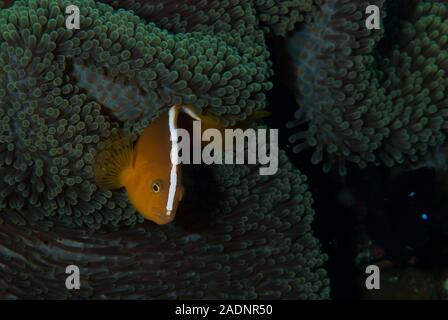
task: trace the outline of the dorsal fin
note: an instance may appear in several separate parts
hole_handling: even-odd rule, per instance
[[[238,121],[237,121],[236,125],[233,126],[233,128],[237,128],[246,129],[250,127],[253,123],[263,118],[269,117],[272,113],[266,110],[258,110],[249,115],[246,119]]]
[[[96,155],[93,167],[94,171],[95,180],[100,187],[107,189],[115,189],[123,187],[123,183],[121,180],[121,173],[132,165],[133,151],[133,143],[132,139],[121,132],[119,132],[112,135],[111,139],[106,142],[107,146]]]

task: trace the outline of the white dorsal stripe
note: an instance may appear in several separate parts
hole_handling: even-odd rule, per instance
[[[178,155],[179,148],[178,144],[177,121],[177,113],[178,107],[174,106],[169,109],[169,124],[168,122],[169,127],[171,144],[171,155],[170,153],[171,162],[170,183],[169,187],[168,198],[166,207],[167,211],[167,215],[170,215],[173,208],[174,201],[177,187],[177,183],[178,179],[177,175]]]
[[[170,153],[171,162],[170,183],[169,187],[168,198],[166,207],[167,211],[166,215],[171,215],[173,208],[176,193],[177,189],[178,178],[177,173],[177,167],[179,164],[178,156],[179,158],[179,147],[177,127],[177,120],[178,112],[182,111],[189,115],[192,118],[196,120],[201,120],[199,115],[191,108],[184,106],[173,105],[169,110],[169,124],[170,137],[171,145],[171,155]]]

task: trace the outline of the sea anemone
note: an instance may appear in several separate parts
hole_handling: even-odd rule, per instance
[[[193,103],[198,109],[205,108],[226,120],[226,115],[232,115],[231,120],[245,117],[265,105],[264,92],[272,86],[268,79],[271,72],[267,52],[262,44],[253,49],[250,43],[240,43],[237,48],[208,33],[172,33],[157,27],[152,23],[146,23],[130,12],[122,10],[116,11],[108,5],[91,1],[17,1],[9,8],[0,10],[0,60],[2,72],[0,79],[0,207],[5,209],[2,218],[20,224],[41,222],[51,226],[48,218],[53,218],[66,225],[87,225],[93,229],[105,224],[132,224],[142,220],[129,205],[123,192],[112,192],[99,189],[92,180],[91,164],[100,142],[109,137],[115,127],[124,126],[137,133],[161,110],[175,103]],[[65,6],[78,4],[81,11],[80,30],[68,30],[65,25]]]
[[[56,226],[48,230],[38,226],[33,227],[16,225],[6,221],[0,225],[0,298],[102,298],[217,299],[293,298],[308,299],[325,299],[329,297],[329,284],[327,275],[322,266],[327,257],[321,253],[319,241],[311,234],[311,223],[313,218],[312,197],[306,185],[306,177],[298,172],[281,152],[279,158],[279,172],[272,176],[260,176],[258,166],[234,165],[186,166],[186,196],[173,223],[163,227],[147,222],[130,227],[121,227],[118,231],[96,230],[81,227],[75,228]],[[80,267],[81,289],[69,291],[65,286],[65,269],[69,264]]]
[[[130,205],[124,191],[108,191],[98,188],[93,180],[92,163],[99,145],[120,126],[136,135],[158,114],[174,103],[191,103],[226,120],[242,119],[265,106],[264,92],[272,86],[268,79],[272,72],[261,30],[249,26],[244,33],[207,30],[168,30],[124,10],[115,10],[109,5],[92,1],[18,1],[0,12],[0,167],[0,298],[301,298],[316,299],[329,297],[328,277],[322,266],[326,258],[311,230],[313,215],[312,198],[307,188],[305,176],[289,163],[284,153],[280,152],[278,173],[273,176],[260,176],[256,165],[184,166],[186,194],[174,223],[162,227],[142,219]],[[81,30],[68,30],[65,26],[65,6],[78,5],[81,11]],[[66,268],[69,264],[80,267],[81,289],[72,291],[65,288]]]
[[[365,25],[366,15],[365,10],[368,5],[378,5],[384,19],[385,13],[383,0],[367,1],[327,0],[322,2],[312,22],[298,29],[288,41],[289,51],[295,66],[295,86],[299,108],[296,114],[297,119],[288,125],[296,131],[291,137],[296,153],[309,147],[314,149],[311,161],[316,164],[322,162],[324,171],[328,171],[335,163],[342,175],[346,173],[345,161],[353,162],[362,168],[370,163],[413,168],[435,162],[440,149],[445,142],[448,123],[447,76],[447,40],[447,3],[420,1],[411,9],[411,13],[397,24],[399,31],[394,43],[389,45],[390,50],[378,50],[378,44],[384,34],[384,26],[379,30],[368,30]]]
[[[100,2],[107,3],[116,8],[122,8],[133,11],[139,16],[165,29],[178,32],[192,32],[192,31],[239,34],[255,40],[260,37],[260,31],[264,31],[266,35],[283,36],[293,29],[296,24],[305,21],[310,21],[313,11],[317,8],[313,0],[235,0],[231,1],[207,0],[199,1],[177,0],[156,1],[134,0],[128,1],[106,0],[100,0]],[[260,44],[255,41],[254,45]]]

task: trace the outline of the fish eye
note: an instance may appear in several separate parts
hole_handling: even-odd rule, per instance
[[[155,180],[152,184],[151,188],[154,193],[159,193],[162,189],[162,182],[159,180]]]

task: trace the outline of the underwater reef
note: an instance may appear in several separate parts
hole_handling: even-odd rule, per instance
[[[296,152],[309,148],[313,150],[311,162],[315,164],[322,163],[325,172],[335,167],[342,175],[346,174],[346,162],[351,162],[364,169],[369,163],[412,168],[423,166],[438,166],[446,158],[443,146],[446,140],[446,130],[448,126],[447,71],[447,4],[442,1],[408,1],[405,14],[393,24],[392,29],[368,30],[365,26],[365,9],[369,4],[381,7],[382,20],[387,12],[385,2],[381,0],[363,1],[337,0],[322,1],[311,22],[300,26],[288,40],[288,51],[294,65],[294,87],[299,107],[295,119],[288,125],[296,132],[290,137]],[[385,32],[394,37],[386,40]],[[388,42],[384,49],[380,50],[383,43]]]
[[[329,298],[329,280],[322,266],[326,259],[311,229],[314,212],[305,177],[289,161],[282,151],[279,157],[279,172],[274,176],[259,176],[257,166],[192,166],[185,169],[186,197],[173,224],[161,227],[144,220],[130,205],[125,192],[101,190],[93,181],[92,163],[99,144],[120,128],[137,137],[151,120],[175,103],[191,104],[214,114],[230,125],[236,119],[244,119],[266,106],[265,93],[273,86],[269,79],[273,73],[264,37],[285,35],[297,22],[308,21],[316,8],[311,1],[198,1],[195,6],[178,2],[124,1],[84,1],[20,0],[0,2],[0,108],[0,298],[286,298],[319,299]],[[70,291],[65,288],[65,268],[73,263],[81,268],[81,290]],[[68,30],[65,26],[65,7],[72,4],[79,6],[81,13],[81,30]]]

